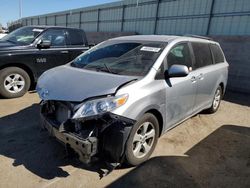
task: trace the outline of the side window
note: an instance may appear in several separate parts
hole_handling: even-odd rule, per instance
[[[49,40],[51,42],[51,46],[64,46],[66,45],[65,41],[65,37],[64,30],[54,29],[50,29],[44,33],[41,38],[43,40]]]
[[[69,29],[66,33],[67,33],[67,45],[83,45],[85,44],[82,31],[78,30]]]
[[[209,44],[205,43],[192,43],[193,50],[195,58],[195,63],[194,67],[195,69],[209,65],[213,64],[211,52],[209,46]]]
[[[224,56],[219,46],[215,44],[211,44],[210,46],[214,59],[215,63],[218,64],[216,63],[220,63],[224,62]]]
[[[192,59],[190,53],[189,47],[187,43],[180,43],[182,44],[178,44],[170,50],[169,55],[168,53],[167,60],[168,68],[172,66],[174,64],[185,65],[189,68],[192,67]]]

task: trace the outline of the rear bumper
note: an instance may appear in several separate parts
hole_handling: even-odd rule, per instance
[[[66,146],[72,148],[78,155],[81,162],[87,163],[91,162],[91,157],[97,154],[98,139],[95,137],[90,137],[86,139],[83,139],[71,133],[63,131],[60,131],[60,126],[59,128],[55,125],[48,119],[41,114],[42,126],[42,128],[46,128],[51,136],[56,137],[57,140],[66,145]]]

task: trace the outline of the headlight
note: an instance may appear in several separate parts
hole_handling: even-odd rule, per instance
[[[107,112],[111,111],[125,104],[128,98],[128,94],[124,94],[124,95],[117,96],[113,97],[113,96],[105,98],[98,99],[85,102],[77,111],[74,115],[72,119],[76,119],[91,116]]]

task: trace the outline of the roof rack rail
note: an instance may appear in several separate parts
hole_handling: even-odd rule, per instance
[[[209,40],[214,40],[212,38],[203,36],[195,35],[187,34],[183,36],[190,37],[197,38]]]

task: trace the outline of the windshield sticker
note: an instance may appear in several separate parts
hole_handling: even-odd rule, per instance
[[[44,29],[40,29],[36,28],[31,31],[36,32],[42,32],[43,30]]]
[[[155,52],[156,53],[160,51],[161,49],[162,48],[151,47],[145,46],[140,49],[142,51]]]

